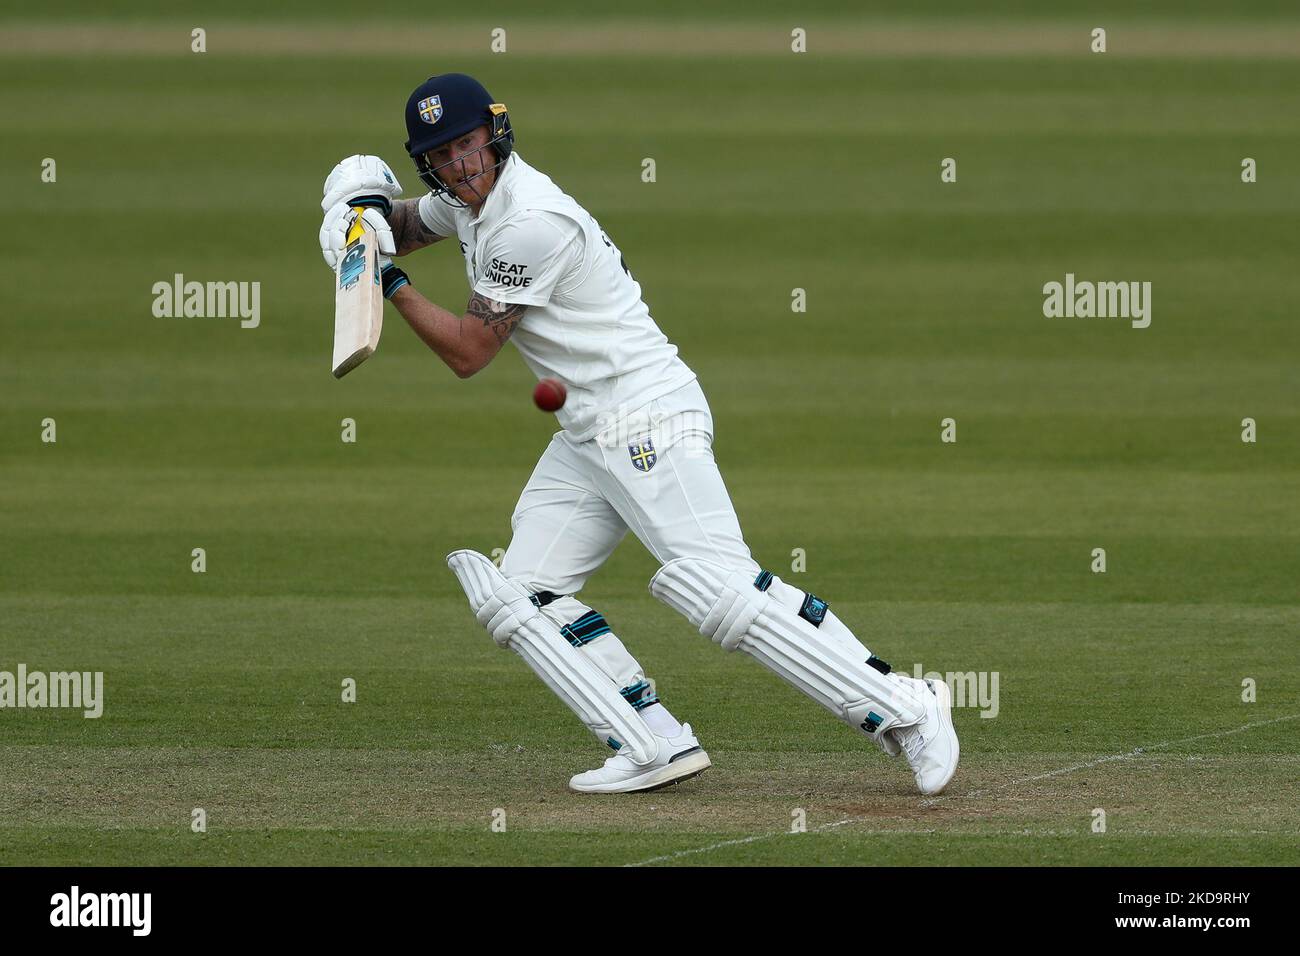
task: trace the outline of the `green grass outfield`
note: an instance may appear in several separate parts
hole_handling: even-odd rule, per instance
[[[543,23],[498,7],[482,21],[430,22],[409,5],[361,31],[393,42],[367,57],[343,6],[259,24],[261,4],[229,4],[224,22],[196,3],[136,7],[130,26],[106,22],[97,4],[62,4],[60,19],[5,21],[0,36],[7,284],[0,318],[0,670],[103,670],[105,714],[0,709],[0,864],[1292,864],[1300,863],[1300,374],[1296,221],[1300,211],[1300,25],[1277,3],[1220,14],[1212,4],[1156,4],[1132,22],[1117,3],[1060,21],[1008,0],[982,21],[952,2],[902,20],[836,3],[807,18],[809,53],[788,52],[790,18],[776,2],[634,20],[593,18],[571,1]],[[420,185],[401,149],[404,96],[431,71],[475,72],[511,108],[522,154],[588,207],[621,246],[659,323],[699,374],[717,417],[716,452],[756,558],[820,596],[897,668],[999,673],[998,716],[956,711],[964,759],[948,793],[923,801],[908,772],[747,658],[722,653],[646,592],[655,563],[631,537],[585,591],[647,667],[667,705],[698,730],[715,766],[698,780],[651,795],[607,799],[568,794],[566,778],[605,759],[600,747],[515,656],[499,651],[474,621],[442,556],[457,547],[504,548],[513,504],[555,425],[530,405],[531,377],[512,350],[468,383],[455,379],[390,310],[380,354],[340,383],[329,375],[333,294],[316,246],[321,179],[351,152],[383,154],[414,196]],[[1044,318],[1041,287],[1065,277],[1153,282],[1153,324]],[[154,318],[152,286],[180,272],[189,280],[261,282],[261,320]],[[468,298],[460,256],[446,243],[404,262],[418,289],[453,310]],[[1107,26],[1110,53],[1086,52],[1091,27]],[[508,28],[509,53],[487,52],[492,26]],[[189,53],[191,27],[208,29],[208,53]],[[939,162],[957,158],[958,183],[940,184]],[[942,418],[958,420],[957,444],[939,442]],[[1258,160],[1258,183],[1239,181],[1245,156]],[[357,420],[358,442],[340,442],[341,418]],[[790,312],[792,288],[807,289],[808,312]],[[642,158],[657,159],[657,183],[640,182]],[[1242,418],[1258,421],[1258,443],[1240,441]],[[1095,547],[1107,549],[1107,574],[1089,572]],[[358,681],[357,703],[340,702],[342,679]],[[190,832],[193,808],[207,810],[207,833]],[[43,158],[57,160],[57,182],[39,181]],[[793,548],[806,549],[806,573],[789,572]],[[195,547],[207,549],[207,573],[190,572]],[[40,441],[44,418],[57,420],[57,444]],[[809,832],[788,833],[800,808]]]

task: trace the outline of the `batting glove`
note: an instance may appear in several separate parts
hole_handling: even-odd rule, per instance
[[[347,234],[356,217],[347,202],[338,202],[326,212],[319,236],[322,254],[325,262],[331,269],[335,268],[347,244]],[[380,209],[364,208],[361,214],[366,225],[377,238],[380,254],[395,255],[396,248],[391,229]]]
[[[391,201],[401,195],[402,187],[388,165],[377,156],[363,155],[353,155],[339,162],[325,180],[321,210],[327,212],[338,203],[343,202],[353,206],[361,205],[380,209],[385,218],[391,210]]]

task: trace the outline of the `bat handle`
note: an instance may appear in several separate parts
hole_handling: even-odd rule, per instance
[[[360,206],[351,206],[356,215],[345,239],[348,245],[360,238],[364,233],[364,227],[363,214],[366,207]]]

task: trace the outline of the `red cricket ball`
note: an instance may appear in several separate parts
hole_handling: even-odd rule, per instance
[[[563,383],[556,379],[550,378],[544,378],[539,381],[534,390],[533,399],[538,408],[547,412],[554,412],[563,406],[567,396],[567,391]]]

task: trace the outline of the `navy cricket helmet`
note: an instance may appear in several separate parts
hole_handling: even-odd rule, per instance
[[[431,77],[414,90],[407,101],[405,116],[408,139],[404,145],[415,165],[420,178],[432,193],[450,205],[467,207],[439,175],[440,171],[463,161],[460,157],[434,167],[427,158],[427,154],[484,125],[490,130],[489,142],[480,148],[492,148],[497,160],[490,166],[484,162],[482,171],[464,183],[472,186],[473,180],[501,168],[513,150],[514,136],[505,104],[496,103],[481,83],[466,74],[448,73]]]

